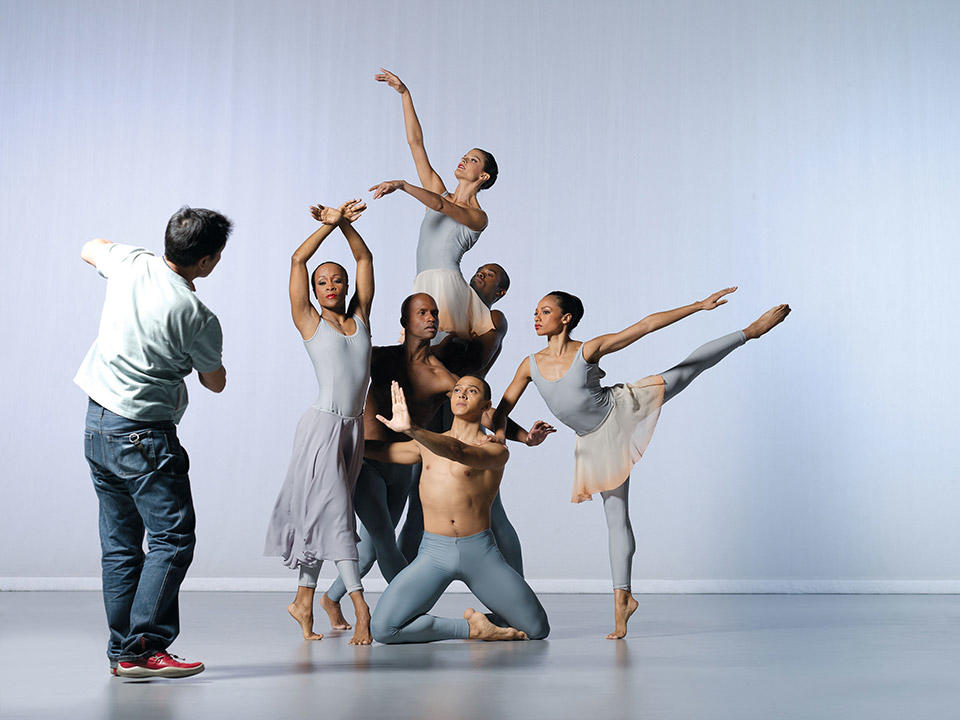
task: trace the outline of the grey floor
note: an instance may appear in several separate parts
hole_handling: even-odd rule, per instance
[[[0,716],[7,718],[270,718],[377,719],[560,718],[595,720],[614,718],[804,718],[909,718],[955,718],[960,714],[960,596],[872,596],[678,595],[642,596],[628,641],[608,641],[610,598],[593,595],[543,596],[553,629],[549,640],[518,643],[445,642],[434,645],[350,647],[345,634],[331,633],[321,642],[303,643],[285,612],[288,596],[274,593],[186,593],[182,595],[183,634],[172,650],[207,663],[207,672],[186,680],[127,681],[108,677],[103,648],[105,633],[100,597],[95,593],[0,593]],[[436,610],[442,614],[461,613],[470,596],[446,595]]]

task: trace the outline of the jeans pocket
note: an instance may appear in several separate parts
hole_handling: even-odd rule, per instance
[[[157,470],[165,475],[176,476],[187,476],[189,471],[189,457],[186,451],[181,445],[175,432],[163,432],[158,434],[156,448]]]
[[[144,429],[125,433],[105,434],[104,439],[107,456],[105,460],[109,470],[121,478],[128,479],[135,478],[156,471],[158,467],[156,448],[164,433],[161,431]]]

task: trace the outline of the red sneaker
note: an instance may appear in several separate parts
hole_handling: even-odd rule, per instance
[[[159,677],[174,678],[188,677],[200,673],[205,669],[202,662],[187,662],[162,650],[149,657],[134,661],[122,661],[118,663],[117,674],[122,677],[137,678]]]

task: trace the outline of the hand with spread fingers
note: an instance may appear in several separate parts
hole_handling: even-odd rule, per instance
[[[527,433],[527,436],[524,442],[528,446],[533,447],[542,443],[549,434],[556,432],[554,427],[542,420],[537,420]]]
[[[737,286],[732,286],[719,291],[712,294],[707,298],[700,302],[700,309],[705,310],[712,310],[727,302],[727,299],[720,299],[726,295],[734,292],[737,290]]]
[[[399,433],[406,433],[411,429],[412,425],[403,390],[397,381],[392,381],[391,386],[392,410],[392,418],[388,420],[380,414],[376,415],[376,418],[390,429]]]

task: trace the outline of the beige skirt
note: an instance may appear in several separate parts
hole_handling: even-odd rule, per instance
[[[657,423],[664,396],[665,384],[661,375],[652,375],[634,383],[619,384],[610,388],[614,405],[601,425],[586,435],[576,436],[573,496],[571,501],[577,503],[592,500],[592,494],[617,488],[627,480],[635,463],[639,461],[651,438]]]
[[[436,269],[424,271],[418,274],[414,282],[413,291],[426,293],[432,296],[438,305],[439,313],[439,332],[451,333],[465,339],[481,335],[494,328],[490,310],[482,301],[477,293],[467,283],[459,272],[451,270]]]

